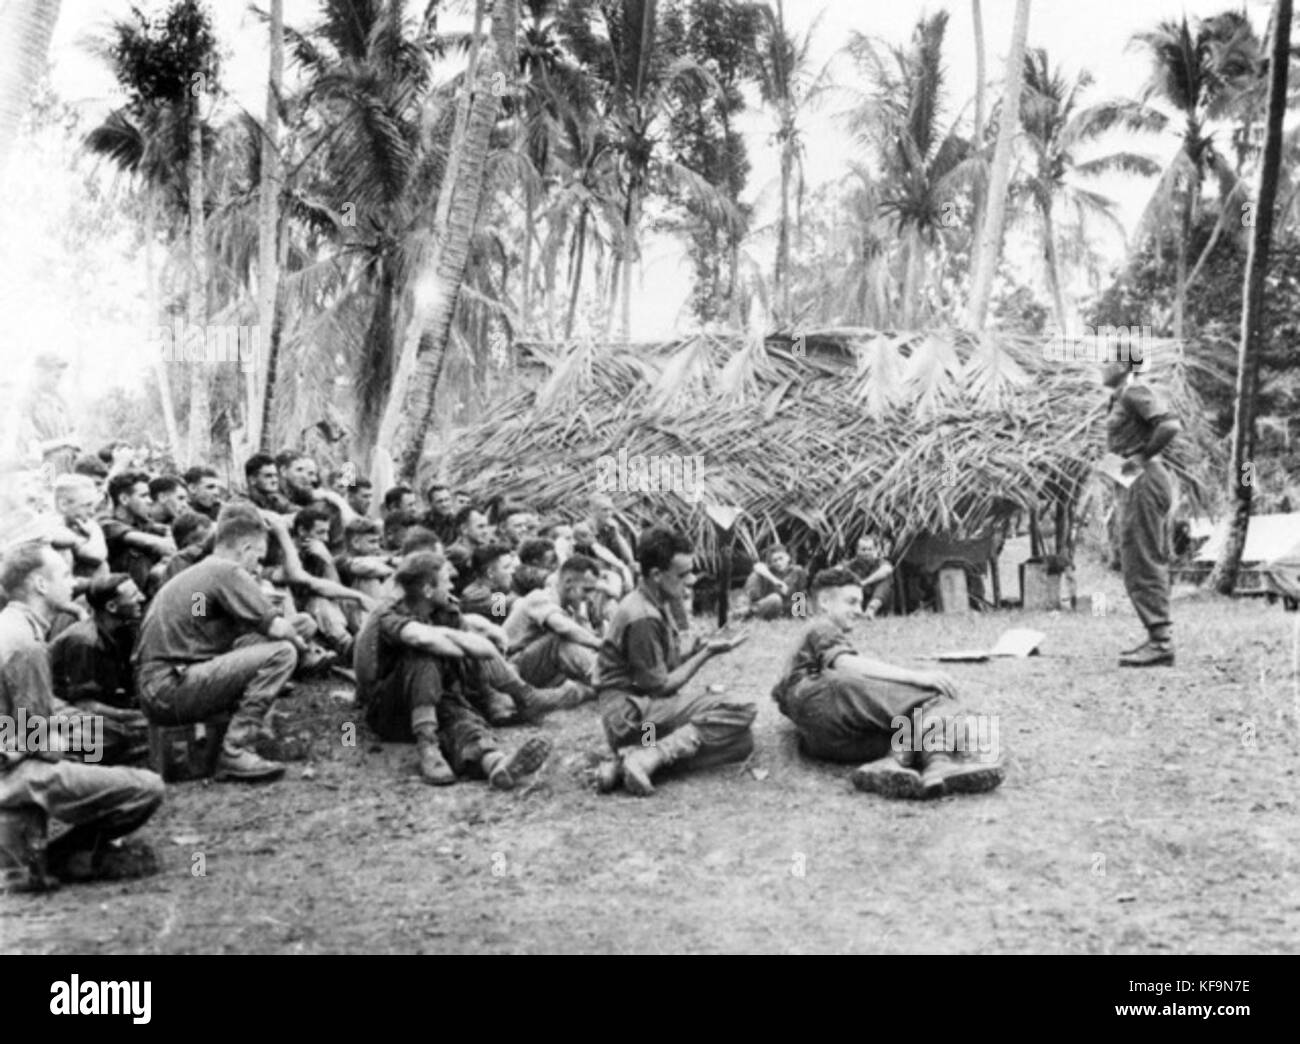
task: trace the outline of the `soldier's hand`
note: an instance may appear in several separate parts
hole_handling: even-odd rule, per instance
[[[949,698],[956,698],[956,682],[946,672],[935,670],[917,672],[917,684],[925,688],[933,689]]]

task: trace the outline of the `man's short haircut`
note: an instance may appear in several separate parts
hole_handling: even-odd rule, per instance
[[[520,515],[528,515],[532,514],[531,510],[524,504],[516,502],[502,503],[498,509],[498,517],[500,521],[504,521],[513,516]]]
[[[173,540],[179,549],[198,542],[203,538],[199,534],[205,535],[215,525],[209,517],[198,512],[186,511],[179,516],[171,525]]]
[[[667,570],[671,568],[673,558],[680,554],[692,554],[694,549],[690,541],[681,532],[662,525],[653,525],[644,530],[641,534],[637,544],[637,560],[643,576],[648,576],[652,569]]]
[[[465,525],[474,514],[483,514],[475,504],[469,504],[456,513],[454,520],[455,526],[459,529]]]
[[[72,471],[76,474],[93,478],[107,479],[110,467],[96,456],[87,454],[77,457],[74,462]]]
[[[138,484],[148,485],[149,481],[148,477],[145,473],[128,471],[117,474],[109,481],[107,489],[110,505],[115,510],[118,506],[118,499],[121,495],[133,493],[135,488]]]
[[[394,574],[394,580],[407,594],[423,583],[436,584],[440,572],[447,561],[442,553],[432,550],[419,550],[403,556]]]
[[[359,517],[353,519],[345,525],[344,533],[347,540],[363,536],[381,536],[383,532],[383,525],[376,519],[365,517]]]
[[[302,454],[295,450],[284,450],[274,456],[273,461],[279,470],[287,467],[299,458]]]
[[[426,499],[432,499],[433,494],[442,490],[450,491],[450,487],[444,483],[438,482],[434,482],[429,485],[426,490]]]
[[[847,568],[837,566],[821,570],[814,576],[811,586],[811,590],[814,594],[822,590],[850,587],[861,589],[861,581]]]
[[[403,524],[407,529],[399,552],[404,555],[410,554],[418,551],[438,549],[442,546],[442,542],[437,533],[425,527],[415,524],[414,516],[407,512],[397,512],[389,518],[410,518]],[[386,522],[384,533],[388,534],[388,527]]]
[[[219,478],[217,471],[210,466],[204,465],[196,465],[183,472],[183,478],[188,486],[192,486],[198,483],[201,479],[208,478]]]
[[[391,488],[385,492],[382,503],[383,510],[388,511],[396,510],[400,507],[402,499],[406,496],[413,494],[413,490],[407,485],[399,485]]]
[[[46,564],[45,549],[50,546],[45,540],[29,540],[18,544],[7,551],[0,563],[0,587],[9,599],[16,599],[21,596],[31,576]]]
[[[512,553],[504,544],[489,543],[476,548],[471,555],[470,572],[474,577],[483,577],[496,561]]]
[[[217,521],[216,534],[216,545],[229,548],[251,538],[260,537],[264,539],[267,537],[267,527],[259,515],[251,515],[243,511],[227,511],[223,509]]]
[[[326,509],[311,506],[300,509],[295,515],[292,526],[293,534],[309,533],[316,524],[323,522],[327,524],[332,524],[332,516]]]
[[[92,609],[103,610],[117,595],[118,590],[126,583],[131,581],[132,577],[126,573],[111,573],[104,576],[97,577],[91,581],[86,593],[86,599]]]
[[[177,476],[171,475],[163,475],[154,478],[149,483],[150,496],[155,499],[173,492],[184,485],[183,481]]]
[[[93,479],[85,474],[75,473],[69,473],[58,476],[55,480],[53,487],[53,491],[56,501],[71,494],[84,493],[95,494],[95,487]]]
[[[517,553],[521,563],[528,566],[539,567],[544,565],[548,554],[555,554],[556,552],[553,541],[541,538],[531,538],[521,543]]]
[[[347,492],[358,491],[364,489],[373,489],[373,483],[369,479],[362,477],[358,477],[346,487]]]
[[[252,456],[245,462],[244,469],[244,473],[246,480],[250,480],[259,472],[268,466],[276,466],[276,459],[267,453],[257,453]]]
[[[573,554],[566,560],[559,569],[562,574],[581,576],[587,575],[600,576],[600,566],[593,558],[580,554]]]

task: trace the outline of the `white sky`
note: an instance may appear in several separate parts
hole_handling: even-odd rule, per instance
[[[1050,58],[1072,72],[1086,66],[1097,80],[1090,100],[1135,94],[1146,76],[1145,61],[1125,48],[1133,33],[1154,26],[1160,19],[1209,15],[1234,6],[1229,0],[1086,0],[1035,0],[1030,16],[1029,45],[1046,47]],[[945,45],[949,110],[952,116],[974,95],[975,59],[970,1],[925,4],[908,0],[786,0],[786,18],[792,28],[801,32],[823,11],[814,51],[817,65],[831,58],[854,29],[899,45],[906,42],[919,15],[943,9],[951,14]],[[88,105],[87,124],[114,103],[112,73],[83,46],[88,36],[104,37],[111,22],[129,15],[130,0],[65,0],[51,53],[53,82],[58,95]],[[633,337],[650,338],[668,335],[687,325],[688,270],[679,243],[661,239],[647,245],[642,283],[633,300]],[[241,0],[209,0],[226,58],[223,84],[237,101],[259,115],[264,107],[264,83],[267,55],[264,27]],[[832,117],[834,101],[808,122],[805,168],[810,187],[842,176],[853,148]],[[762,199],[755,226],[771,221],[777,172],[776,154],[770,142],[771,114],[756,110],[745,117],[752,167],[747,199]],[[999,93],[1015,7],[1014,0],[983,0],[987,70]],[[85,393],[109,383],[127,383],[145,371],[146,360],[124,347],[127,358],[88,360],[73,389]],[[1153,183],[1142,179],[1116,179],[1096,186],[1119,200],[1126,227],[1131,230]],[[12,375],[14,362],[25,370],[31,337],[18,337],[0,345],[0,367]],[[301,27],[313,21],[318,5],[312,0],[285,0],[286,22]],[[1171,134],[1167,140],[1145,139],[1138,148],[1164,162],[1177,144]],[[1270,5],[1264,0],[1246,0],[1245,7],[1262,33]],[[443,28],[456,28],[467,18],[444,18]],[[8,254],[17,244],[0,229]],[[764,244],[751,247],[762,258],[772,249]],[[146,11],[165,5],[143,0]],[[66,317],[50,316],[51,324],[66,323]],[[1117,255],[1118,242],[1108,248]]]

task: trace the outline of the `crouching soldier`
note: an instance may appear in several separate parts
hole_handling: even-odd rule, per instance
[[[0,811],[20,811],[33,808],[72,827],[46,847],[46,869],[63,881],[140,876],[156,869],[156,861],[149,849],[110,844],[141,827],[161,804],[164,794],[164,783],[157,774],[143,769],[87,764],[65,758],[52,716],[57,712],[45,639],[54,614],[72,609],[72,572],[63,557],[44,542],[28,542],[11,549],[0,566],[0,584],[10,601],[0,613],[0,729]],[[48,741],[32,747],[30,726],[42,723]],[[81,751],[88,762],[96,759],[100,751]],[[28,730],[12,728],[25,717]],[[81,735],[84,747],[86,722],[83,718]]]
[[[294,626],[272,604],[254,576],[267,551],[267,528],[255,509],[230,504],[218,516],[214,553],[170,579],[159,591],[144,620],[135,658],[139,703],[150,721],[162,725],[183,725],[202,721],[222,713],[232,714],[215,771],[217,780],[264,780],[283,775],[284,764],[259,756],[254,747],[277,744],[267,720],[274,702],[285,689],[307,645]]]
[[[743,760],[753,751],[751,728],[757,709],[749,702],[706,693],[686,695],[680,691],[710,657],[732,650],[744,637],[720,635],[701,643],[684,656],[672,604],[679,602],[694,579],[692,545],[679,532],[655,525],[643,532],[636,548],[641,574],[640,584],[617,605],[598,655],[596,680],[602,724],[616,760],[604,764],[597,773],[597,789],[608,792],[621,783],[630,792],[644,797],[653,793],[652,775],[676,762],[699,768]]]
[[[812,594],[817,615],[804,630],[785,671],[772,693],[782,713],[796,725],[801,750],[810,757],[859,765],[850,778],[858,789],[897,798],[933,798],[949,793],[971,793],[991,790],[1003,780],[1003,770],[995,751],[993,760],[961,760],[948,749],[920,749],[948,746],[929,737],[954,735],[953,725],[961,722],[940,700],[954,695],[953,681],[943,672],[911,670],[858,654],[848,640],[855,620],[863,615],[861,580],[843,567],[822,570],[813,579]]]
[[[494,788],[510,789],[541,768],[550,752],[550,743],[539,736],[527,740],[511,755],[502,750],[485,717],[488,687],[480,663],[502,661],[490,638],[461,629],[460,615],[450,591],[454,569],[439,551],[418,551],[403,558],[393,577],[401,597],[384,603],[367,617],[355,643],[354,658],[359,702],[365,710],[367,724],[385,741],[417,743],[420,777],[434,785],[454,784],[459,776],[485,777]]]

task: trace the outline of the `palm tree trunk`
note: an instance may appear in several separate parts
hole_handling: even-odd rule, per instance
[[[270,55],[266,108],[261,149],[261,177],[259,189],[258,321],[260,342],[266,345],[262,358],[257,359],[249,381],[248,423],[250,446],[264,447],[263,430],[271,410],[272,388],[267,378],[270,366],[269,346],[275,321],[279,273],[278,256],[280,171],[279,156],[279,107],[283,70],[283,0],[271,0]]]
[[[790,227],[789,200],[790,184],[794,160],[794,143],[791,133],[789,110],[782,115],[782,127],[783,137],[780,174],[780,211],[776,262],[774,277],[774,300],[776,304],[778,325],[784,328],[792,321],[791,313],[789,283],[790,255]]]
[[[522,274],[521,309],[522,330],[531,334],[532,290],[532,259],[536,220],[535,213],[535,203],[531,190],[525,187],[525,238],[522,261]]]
[[[974,124],[972,138],[973,146],[977,154],[982,154],[985,129],[987,84],[984,33],[982,18],[981,0],[972,0],[972,14],[976,55],[976,86]],[[985,193],[981,183],[977,183],[974,188],[973,197],[973,228],[977,229],[981,228],[985,201]]]
[[[1013,142],[1020,124],[1019,105],[1024,76],[1024,54],[1031,0],[1017,0],[1012,43],[1007,60],[1003,105],[991,174],[988,197],[975,263],[975,275],[967,323],[976,333],[982,333],[986,322],[994,278],[999,263],[1005,217]]]
[[[190,278],[187,311],[190,328],[197,327],[207,337],[207,307],[208,273],[204,197],[202,128],[200,108],[201,90],[194,88],[188,102],[189,145],[187,160],[187,174],[189,198],[189,225]],[[190,409],[187,444],[187,460],[190,465],[196,463],[208,453],[211,428],[209,370],[207,360],[191,360]]]
[[[1061,282],[1059,261],[1055,238],[1054,222],[1050,204],[1041,207],[1044,230],[1044,254],[1050,291],[1052,295],[1058,329],[1065,333],[1067,322],[1067,314]]]
[[[41,76],[60,11],[61,0],[8,0],[0,5],[0,169],[2,169],[8,152],[18,135],[18,128],[30,98]]]
[[[154,256],[158,202],[155,194],[147,189],[148,195],[145,201],[146,211],[145,245],[146,299],[147,309],[151,322],[156,323],[160,317],[157,271]],[[154,354],[153,364],[158,385],[166,435],[173,462],[179,465],[182,460],[183,448],[177,424],[170,382],[165,362],[160,354]]]
[[[620,336],[623,344],[630,343],[630,302],[632,273],[639,229],[640,203],[640,186],[641,180],[639,174],[631,179],[624,213],[623,258],[620,268],[621,284]],[[616,292],[620,290],[616,283]]]
[[[1259,176],[1256,221],[1247,263],[1234,412],[1233,440],[1229,484],[1234,510],[1224,545],[1208,582],[1218,593],[1229,594],[1234,590],[1247,534],[1252,503],[1256,438],[1256,415],[1260,360],[1264,340],[1263,321],[1265,289],[1282,152],[1282,129],[1286,112],[1292,0],[1277,0],[1273,23],[1273,35],[1269,70],[1270,84],[1265,145]]]
[[[413,303],[389,399],[380,425],[376,475],[390,467],[379,459],[390,454],[399,475],[413,477],[432,416],[435,394],[482,196],[486,159],[500,99],[492,92],[492,73],[499,68],[507,78],[514,75],[517,5],[509,0],[497,0],[492,15],[492,59],[481,63],[473,50],[466,76],[467,103],[458,111],[449,158],[430,234],[433,240],[413,278]],[[480,38],[485,0],[477,0],[475,42]]]
[[[575,234],[572,282],[564,330],[565,341],[569,340],[572,336],[585,256],[586,225],[588,213],[585,207],[580,214]]]
[[[1199,176],[1193,172],[1182,214],[1182,227],[1176,254],[1176,278],[1174,312],[1174,338],[1181,342],[1185,336],[1186,320],[1186,305],[1188,281],[1188,257],[1199,186]]]

